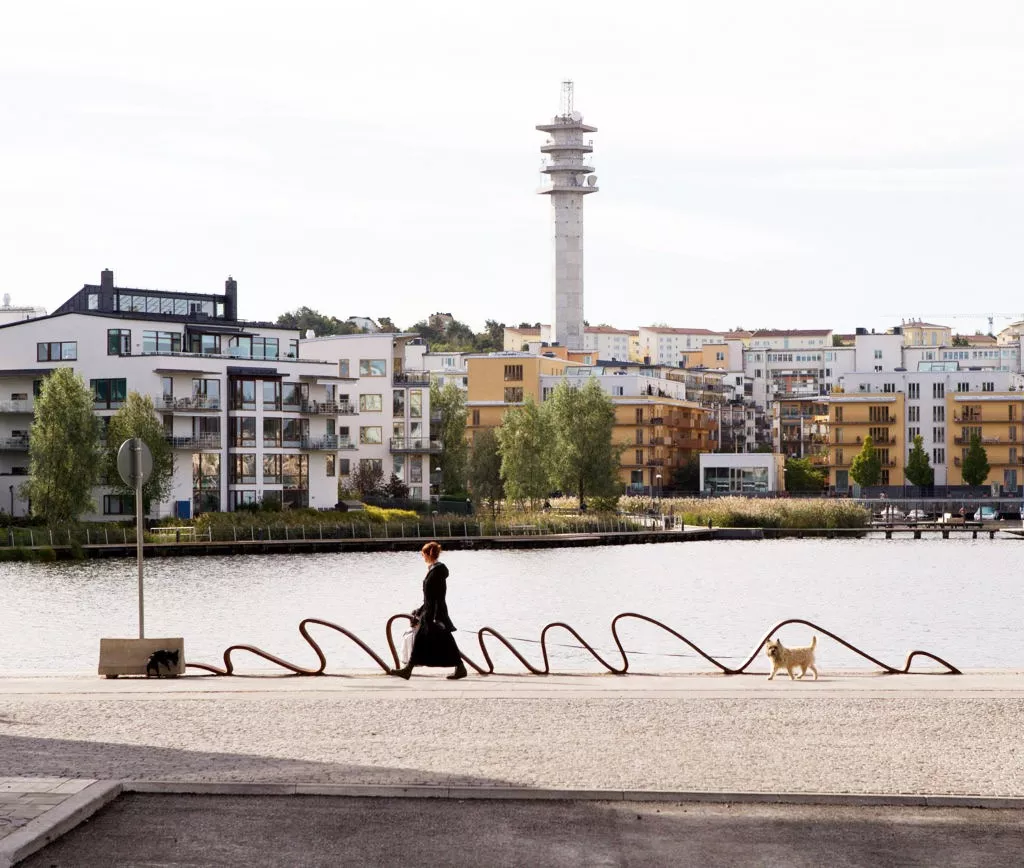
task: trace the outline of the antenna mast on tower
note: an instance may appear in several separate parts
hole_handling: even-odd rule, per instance
[[[566,80],[562,82],[561,100],[561,104],[560,108],[562,117],[568,117],[573,112],[574,108],[573,104],[574,98],[574,82],[571,80]]]

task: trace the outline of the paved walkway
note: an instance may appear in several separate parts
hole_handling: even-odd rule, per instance
[[[110,798],[116,781],[408,786],[475,789],[500,788],[666,792],[849,794],[941,794],[1024,798],[1024,760],[1020,729],[1024,714],[1024,673],[898,676],[832,675],[815,682],[718,675],[475,676],[449,683],[441,670],[404,681],[363,672],[349,676],[143,679],[0,679],[0,769],[14,778],[0,778],[0,833],[43,819],[49,808],[68,810],[63,801],[76,786]]]

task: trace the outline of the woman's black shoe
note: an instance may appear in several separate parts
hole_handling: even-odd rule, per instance
[[[411,664],[409,664],[399,669],[390,669],[388,672],[389,675],[396,676],[408,680],[410,679],[413,668]]]
[[[458,680],[467,677],[468,673],[463,662],[462,663],[461,659],[454,673],[448,676],[447,675],[447,680]]]

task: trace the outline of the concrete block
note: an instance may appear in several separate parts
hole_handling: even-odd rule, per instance
[[[124,781],[124,791],[135,793],[168,794],[233,795],[292,795],[296,793],[297,785],[293,783],[268,782],[194,781]]]
[[[157,650],[179,651],[178,667],[173,671],[162,665],[160,675],[180,675],[185,673],[185,660],[184,641],[182,637],[165,638],[126,639],[116,638],[101,638],[98,675],[113,677],[124,675],[146,675],[146,664],[150,655]]]

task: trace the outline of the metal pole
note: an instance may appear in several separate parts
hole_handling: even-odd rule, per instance
[[[143,578],[143,547],[144,543],[143,530],[142,466],[141,449],[142,442],[140,438],[133,438],[133,450],[135,478],[136,518],[137,551],[138,587],[139,639],[144,638],[144,601]]]

